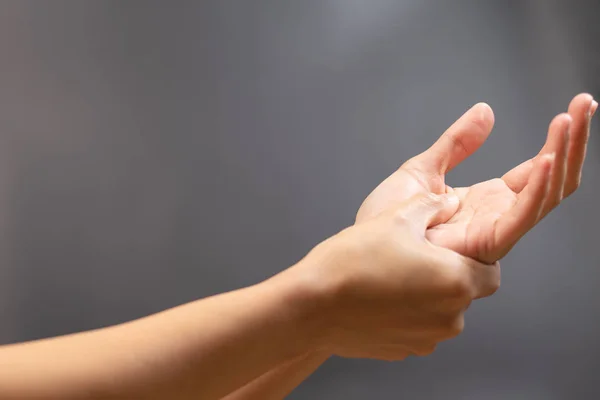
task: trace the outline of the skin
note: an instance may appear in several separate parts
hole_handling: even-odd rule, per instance
[[[226,396],[223,400],[240,400],[244,399],[279,400],[284,398],[289,395],[291,391],[301,383],[332,355],[327,351],[315,351],[303,355],[287,362],[279,367],[275,368]]]
[[[569,171],[570,166],[583,161],[579,145],[583,137],[573,129],[578,123],[586,129],[576,108],[568,125],[571,126],[566,155],[562,156],[549,144],[549,149],[502,178],[514,196],[492,183],[482,188],[450,189],[443,183],[443,174],[469,154],[467,143],[475,130],[450,128],[431,149],[409,162],[372,192],[357,214],[357,223],[318,245],[300,262],[261,284],[204,299],[121,325],[47,340],[0,347],[0,399],[219,399],[228,398],[274,398],[284,396],[328,355],[400,361],[409,355],[429,355],[438,343],[456,336],[464,329],[464,313],[473,300],[493,294],[500,285],[499,257],[569,191],[563,188],[578,186],[580,167]],[[477,261],[452,246],[440,246],[449,236],[460,235],[455,247],[487,256],[493,263]],[[466,127],[482,126],[482,106],[477,106],[467,119]],[[477,236],[469,233],[478,228],[485,237],[493,237],[490,245],[470,244]],[[557,160],[567,165],[565,173],[557,166]],[[483,207],[485,204],[496,204],[496,210]],[[577,185],[568,177],[577,175]],[[490,196],[483,202],[480,193]]]
[[[568,112],[557,115],[549,125],[547,141],[538,155],[516,167],[501,177],[478,183],[470,187],[454,188],[445,185],[445,175],[479,148],[490,134],[494,123],[494,116],[490,107],[484,103],[477,104],[452,125],[431,148],[408,161],[376,188],[367,198],[359,210],[356,218],[358,222],[377,214],[390,204],[406,199],[418,193],[436,193],[455,192],[461,200],[461,205],[457,213],[447,222],[434,227],[428,231],[427,237],[434,243],[487,263],[493,263],[504,257],[517,241],[565,198],[572,194],[580,185],[583,164],[585,157],[591,117],[596,110],[597,104],[589,94],[583,93],[574,97],[568,108]],[[540,197],[536,197],[535,177],[541,167],[539,161],[543,155],[555,158],[552,167],[549,191],[543,198],[544,204],[539,203]]]
[[[580,184],[589,135],[591,119],[599,104],[586,92],[572,98],[566,113],[557,115],[550,124],[546,142],[538,154],[509,171],[501,177],[463,188],[451,188],[445,184],[445,175],[481,147],[491,132],[494,124],[494,113],[486,103],[479,103],[469,110],[447,129],[434,145],[422,153],[404,163],[399,169],[386,179],[365,199],[356,216],[356,224],[369,220],[390,206],[418,194],[455,192],[461,200],[458,212],[446,222],[432,227],[427,231],[426,236],[432,243],[455,250],[459,253],[492,264],[505,256],[519,239],[553,209],[557,207],[563,199],[574,193]],[[307,362],[301,360],[286,365],[286,370],[294,371],[289,375],[273,374],[270,379],[263,379],[246,385],[266,396],[273,392],[272,398],[248,395],[243,389],[230,395],[229,400],[268,398],[274,400],[283,398],[298,385],[299,375],[308,376],[319,367],[318,359],[325,361],[329,355],[321,353],[316,355]],[[543,198],[539,198],[540,186],[534,186],[539,176],[545,174],[541,163],[542,157],[549,157],[552,162],[550,174],[546,179],[548,183]]]
[[[499,270],[430,243],[424,236],[428,226],[448,220],[456,211],[459,205],[457,196],[418,196],[389,209],[367,222],[348,228],[317,246],[299,263],[268,280],[254,286],[204,299],[133,322],[90,332],[0,348],[0,398],[25,400],[40,399],[78,400],[83,399],[219,399],[286,361],[321,352],[348,357],[367,357],[383,359],[401,359],[408,353],[428,355],[438,342],[456,336],[462,329],[464,310],[474,298],[492,294],[499,286]]]
[[[327,347],[333,354],[344,357],[381,359],[390,361],[404,359],[408,354],[427,355],[433,352],[437,343],[454,337],[462,332],[464,324],[464,312],[474,299],[492,295],[500,285],[500,265],[486,265],[444,248],[434,245],[426,239],[427,228],[447,221],[457,210],[460,201],[454,194],[436,195],[420,195],[385,211],[375,218],[343,231],[313,250],[309,256],[316,260],[314,265],[327,264],[332,250],[346,257],[342,264],[335,263],[332,292],[326,290],[329,301],[325,307],[335,311],[327,313],[327,324],[332,324]],[[318,273],[317,279],[327,282],[328,278]],[[398,269],[399,261],[403,262],[403,267]],[[377,261],[377,267],[371,263]]]

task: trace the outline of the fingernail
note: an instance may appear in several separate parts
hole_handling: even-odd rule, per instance
[[[590,106],[589,114],[590,118],[594,115],[597,109],[598,105],[598,103],[594,100],[593,100]]]

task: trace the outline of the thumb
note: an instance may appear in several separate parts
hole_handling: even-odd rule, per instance
[[[442,136],[426,151],[415,157],[414,161],[433,170],[437,174],[445,175],[463,161],[475,152],[485,141],[491,132],[494,124],[494,115],[490,106],[484,103],[478,103],[464,114],[444,132]]]
[[[402,217],[411,222],[415,227],[424,233],[428,228],[448,221],[456,212],[459,206],[459,198],[453,193],[448,193],[440,195],[429,193],[430,194],[416,196],[403,205],[401,213]]]

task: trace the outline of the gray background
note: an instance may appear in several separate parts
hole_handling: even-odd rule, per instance
[[[355,211],[369,191],[406,159],[427,147],[464,111],[478,101],[487,101],[496,112],[497,128],[482,149],[450,175],[450,184],[466,185],[496,176],[537,152],[544,141],[548,122],[581,90],[599,95],[598,1],[377,1],[373,0],[257,1],[5,1],[0,2],[0,339],[2,343],[46,337],[122,322],[205,296],[255,283],[294,263],[315,244],[352,222]],[[600,194],[600,144],[595,127],[581,189],[520,243],[503,263],[503,287],[495,297],[476,303],[469,312],[465,334],[441,346],[434,356],[401,363],[332,359],[292,395],[291,399],[567,399],[600,397],[600,387],[593,382],[600,368],[600,282],[596,203]]]

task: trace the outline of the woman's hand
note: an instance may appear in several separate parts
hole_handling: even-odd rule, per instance
[[[454,337],[462,331],[464,323],[463,314],[473,299],[491,295],[498,289],[500,282],[499,265],[485,265],[446,249],[431,244],[424,236],[428,227],[442,223],[455,214],[459,204],[456,195],[420,195],[388,210],[376,217],[347,229],[316,247],[297,267],[321,287],[318,311],[322,335],[319,343],[322,348],[340,356],[400,360],[411,354],[424,355],[431,353],[438,342]]]
[[[558,115],[550,124],[546,143],[538,155],[513,169],[502,177],[477,184],[470,187],[453,189],[445,184],[445,174],[477,150],[491,133],[494,121],[493,112],[489,106],[482,103],[473,107],[451,126],[430,149],[408,161],[397,171],[380,184],[367,198],[358,211],[356,221],[360,223],[378,214],[389,206],[418,194],[455,192],[462,202],[457,213],[445,223],[428,230],[427,237],[434,243],[487,263],[492,263],[504,257],[517,241],[563,200],[578,188],[589,134],[590,120],[598,105],[589,94],[580,94],[572,100],[567,113]]]

